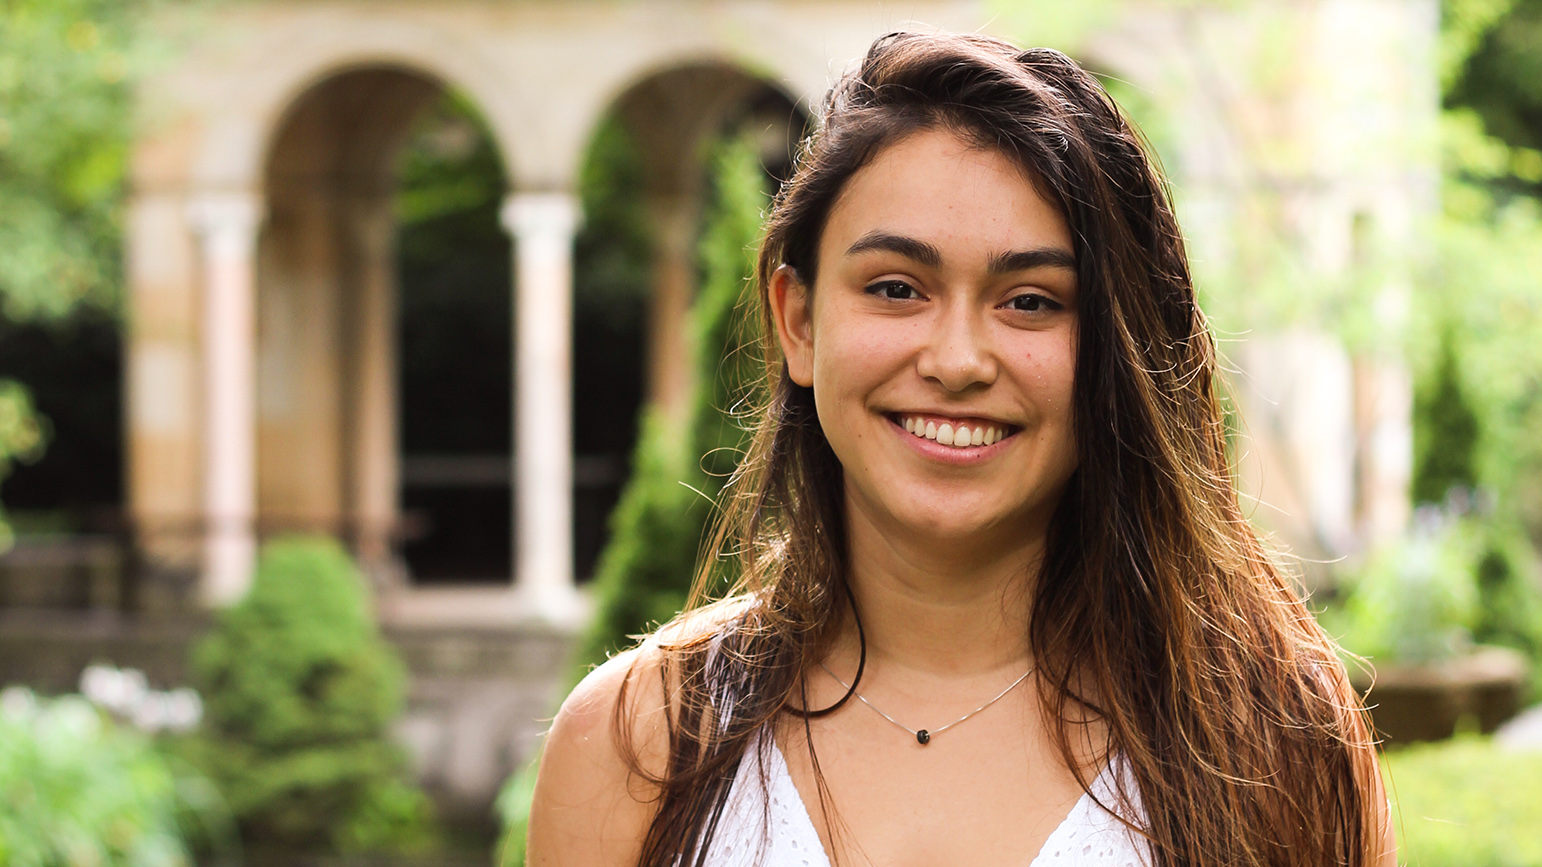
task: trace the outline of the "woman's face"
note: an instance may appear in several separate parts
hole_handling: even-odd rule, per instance
[[[775,317],[793,380],[813,389],[820,424],[844,471],[849,518],[869,523],[887,538],[960,542],[990,546],[974,553],[990,555],[995,547],[1037,545],[1076,462],[1072,409],[1077,327],[1077,283],[1071,234],[1057,207],[1042,197],[1019,167],[997,152],[976,148],[947,131],[925,131],[892,144],[850,179],[831,211],[820,241],[815,287],[807,293],[787,267],[778,271],[770,288]]]

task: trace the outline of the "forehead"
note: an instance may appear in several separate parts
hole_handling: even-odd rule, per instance
[[[1023,166],[995,150],[979,147],[952,132],[938,129],[918,132],[886,147],[849,179],[831,210],[821,238],[820,259],[828,261],[842,257],[848,246],[868,232],[881,231],[916,238],[940,248],[949,264],[963,266],[980,263],[1001,252],[1042,247],[1060,247],[1074,253],[1070,231],[1057,205],[1045,197]]]

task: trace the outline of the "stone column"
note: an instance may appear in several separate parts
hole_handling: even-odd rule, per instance
[[[573,581],[572,545],[571,324],[573,238],[580,220],[580,205],[572,193],[512,193],[502,206],[502,222],[513,238],[515,297],[513,307],[513,490],[514,586],[521,609],[533,616],[559,623],[572,623],[582,614]]]
[[[396,300],[394,243],[395,221],[389,200],[358,206],[350,218],[359,258],[359,278],[353,312],[353,395],[350,511],[361,565],[381,583],[389,583],[392,566],[391,534],[396,523],[398,487]]]
[[[684,195],[651,195],[646,204],[653,228],[652,295],[647,345],[649,369],[646,390],[647,400],[673,422],[683,424],[692,381],[686,323],[695,292],[695,197]]]
[[[262,205],[258,196],[244,193],[222,193],[197,196],[189,203],[188,218],[200,241],[203,311],[202,328],[204,440],[204,562],[201,595],[210,605],[225,605],[237,601],[248,590],[255,555],[256,479],[255,417],[255,252]]]

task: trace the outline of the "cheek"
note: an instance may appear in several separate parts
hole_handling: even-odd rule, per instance
[[[837,316],[828,316],[821,320],[814,339],[813,377],[816,396],[823,394],[851,399],[867,392],[903,373],[911,353],[911,334],[916,329],[908,323],[890,322],[865,322],[858,318]]]
[[[1036,396],[1035,400],[1046,422],[1053,428],[1063,428],[1068,436],[1073,425],[1076,357],[1074,341],[1066,337],[1038,344],[1023,355],[1018,376],[1026,391]]]

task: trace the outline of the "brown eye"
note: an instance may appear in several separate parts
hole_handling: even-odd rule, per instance
[[[1026,294],[1012,298],[1011,305],[1014,310],[1026,312],[1040,312],[1056,309],[1060,306],[1044,296],[1035,294]]]
[[[865,293],[893,300],[906,300],[919,297],[917,291],[908,284],[897,280],[889,280],[875,283],[866,287]]]

